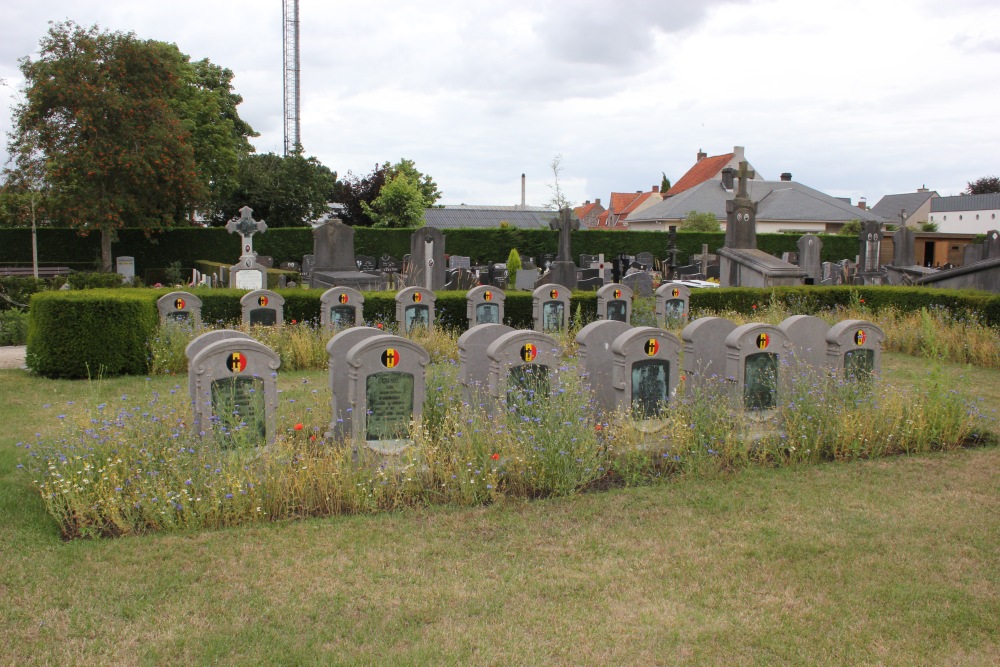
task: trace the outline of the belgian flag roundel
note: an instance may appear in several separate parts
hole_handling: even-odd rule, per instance
[[[673,298],[675,298],[679,297],[680,293],[678,288],[673,288],[671,293]]]
[[[233,352],[227,359],[226,363],[228,370],[234,373],[239,373],[245,371],[247,364],[247,357],[242,352]]]
[[[491,301],[493,298],[493,293],[490,291],[486,291],[483,296],[484,300],[487,301]]]
[[[534,344],[527,343],[520,349],[520,356],[525,363],[530,363],[537,357],[538,349]]]
[[[414,303],[418,303],[422,301],[422,294],[419,292],[415,292],[412,296],[412,300]]]
[[[554,299],[558,299],[559,294],[558,290],[554,289],[550,291],[550,298]]]
[[[185,300],[182,298],[177,298],[176,300],[175,298],[174,306],[176,310],[183,310],[186,304]]]
[[[656,355],[660,349],[660,345],[657,339],[653,338],[649,338],[646,342],[644,346],[644,350],[647,355],[651,357]]]
[[[262,295],[258,297],[258,304],[263,307],[268,305],[268,297],[263,295]]]
[[[349,300],[349,296],[345,293],[341,293],[339,296],[339,302],[342,304],[347,304]]]
[[[855,343],[859,346],[863,345],[866,341],[867,337],[866,333],[863,329],[857,331],[855,335]]]
[[[386,368],[393,368],[399,364],[400,360],[400,353],[395,348],[387,348],[382,354],[381,361]]]
[[[619,289],[615,289],[613,293],[613,297],[616,299],[620,299],[622,294],[621,290]]]
[[[757,336],[756,342],[756,346],[760,349],[765,349],[769,346],[770,340],[770,336],[766,333],[762,333]]]

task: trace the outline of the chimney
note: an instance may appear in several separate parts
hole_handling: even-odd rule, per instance
[[[700,149],[699,150],[697,154],[696,161],[699,162],[707,157],[707,154]]]
[[[784,182],[791,182],[792,180],[792,174],[789,172],[785,172],[780,175],[780,180]]]
[[[591,201],[590,200],[586,200],[584,204],[584,206],[590,205],[591,203]]]
[[[522,209],[526,208],[526,177],[524,173],[522,173],[521,180],[521,205],[520,205]]]
[[[923,186],[917,189],[918,194],[919,193],[926,193],[930,191],[927,189],[925,183]]]
[[[734,146],[733,152],[734,156],[733,159],[733,163],[738,165],[740,162],[745,160],[745,150],[743,146]]]
[[[721,175],[722,184],[725,190],[729,191],[733,190],[735,171],[732,167],[727,167],[722,170]]]
[[[595,198],[595,204],[596,206],[600,206],[601,204],[601,199],[599,198]]]
[[[659,193],[659,186],[657,185],[653,185],[652,188],[652,193],[657,194],[655,193]]]
[[[867,210],[867,204],[866,199],[865,197],[861,197],[858,202],[857,207],[863,210]]]

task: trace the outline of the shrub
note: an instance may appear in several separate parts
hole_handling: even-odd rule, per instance
[[[28,323],[28,316],[26,311],[15,309],[9,310],[0,310],[0,346],[24,345],[27,339]]]

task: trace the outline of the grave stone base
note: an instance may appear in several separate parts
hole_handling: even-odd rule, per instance
[[[535,284],[536,288],[546,284],[555,284],[563,286],[570,290],[577,288],[577,266],[571,261],[553,261],[545,275],[539,278]]]
[[[799,267],[772,256],[763,251],[755,249],[740,249],[725,247],[720,250],[720,283],[722,287],[768,287],[790,285],[802,285],[807,275],[805,271]]]
[[[384,288],[385,282],[381,276],[359,271],[326,271],[319,269],[314,269],[310,277],[310,288],[350,287],[360,291],[372,291]]]

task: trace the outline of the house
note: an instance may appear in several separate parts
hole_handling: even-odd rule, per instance
[[[665,193],[667,198],[678,195],[709,180],[721,181],[723,170],[729,168],[737,170],[740,162],[746,160],[744,146],[734,146],[733,152],[715,156],[709,156],[699,149],[696,158],[696,163]],[[761,175],[757,175],[753,178],[762,179]],[[748,163],[750,170],[755,168]]]
[[[791,180],[791,174],[784,173],[780,181],[749,180],[748,187],[750,197],[757,203],[756,228],[761,233],[791,232],[800,233],[834,233],[851,220],[873,220],[881,222],[881,218],[864,209]],[[706,180],[629,217],[630,230],[665,231],[672,225],[681,226],[688,213],[692,211],[714,214],[724,229],[726,225],[726,201],[733,198],[733,172],[727,168],[721,180]]]
[[[593,203],[589,199],[582,205],[574,209],[574,211],[581,222],[581,226],[587,228],[596,228],[599,218],[606,210],[601,204],[601,199],[597,197]]]
[[[939,196],[937,192],[930,191],[925,186],[912,193],[907,193],[888,195],[883,196],[871,210],[871,212],[881,217],[889,224],[904,224],[910,226],[919,225],[930,221],[931,201]]]
[[[933,198],[931,202],[930,221],[938,226],[938,231],[946,233],[981,234],[997,229],[999,224],[997,218],[1000,213],[1000,193],[974,195],[963,195]]]
[[[609,230],[627,230],[629,226],[628,221],[630,216],[660,202],[663,198],[658,185],[654,185],[649,192],[637,191],[633,193],[621,193],[615,192],[611,193],[610,207],[598,217],[597,223],[592,229]]]
[[[558,212],[548,208],[520,206],[490,206],[457,205],[425,209],[424,218],[426,226],[442,229],[478,229],[501,228],[532,229],[550,229],[549,222],[558,218]]]

